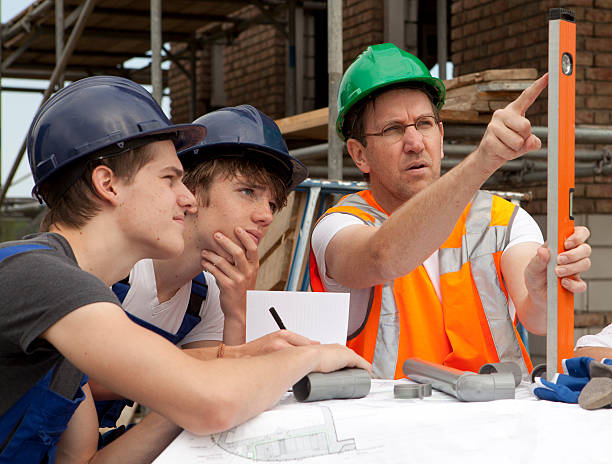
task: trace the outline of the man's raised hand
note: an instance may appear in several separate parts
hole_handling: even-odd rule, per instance
[[[525,116],[526,112],[548,84],[548,74],[545,74],[522,92],[518,98],[510,103],[503,109],[495,111],[479,146],[475,153],[479,156],[484,167],[492,173],[507,161],[517,158],[526,153],[541,148],[541,141],[531,131],[531,124]]]

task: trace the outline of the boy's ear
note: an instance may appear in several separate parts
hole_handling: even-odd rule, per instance
[[[105,165],[99,165],[92,171],[92,184],[99,198],[106,202],[107,202],[114,206],[118,205],[118,194],[116,186],[117,178],[112,169]]]

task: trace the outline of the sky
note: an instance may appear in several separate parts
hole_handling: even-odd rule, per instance
[[[0,165],[2,185],[11,169],[21,146],[25,138],[30,124],[42,100],[42,92],[20,92],[2,91],[1,100],[2,109],[1,114],[1,167]],[[8,191],[8,197],[30,197],[33,185],[33,181],[31,176],[26,154],[23,158],[15,176],[12,185]],[[33,2],[32,0],[0,0],[1,16],[2,23],[6,23]],[[45,90],[49,81],[39,80],[30,80],[2,78],[2,87],[27,87]],[[169,114],[169,97],[163,97],[162,106],[167,115]],[[135,66],[142,67],[147,60],[140,60]]]

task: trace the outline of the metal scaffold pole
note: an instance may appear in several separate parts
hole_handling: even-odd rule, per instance
[[[162,37],[162,24],[161,20],[162,0],[151,0],[150,6],[151,24],[151,49],[152,53],[151,66],[151,80],[154,99],[161,105],[163,90],[161,59]]]
[[[447,44],[447,4],[446,0],[437,0],[437,59],[439,67],[439,79],[447,79],[446,72],[446,64],[448,59]]]
[[[327,4],[328,26],[328,74],[329,78],[328,91],[328,106],[329,110],[328,129],[328,179],[342,180],[343,162],[343,143],[335,132],[335,124],[338,114],[337,97],[343,69],[342,42],[342,0],[328,0]]]
[[[61,75],[63,75],[69,60],[85,27],[88,18],[95,5],[95,0],[86,0],[81,10],[77,21],[71,33],[64,49],[61,55],[61,59],[56,63],[47,88],[44,93],[40,106],[42,106],[54,91],[56,85],[59,81]],[[23,142],[15,160],[0,194],[0,207],[4,202],[6,195],[25,152],[27,144],[27,136]]]
[[[59,62],[61,59],[64,47],[64,0],[55,0],[55,38],[56,58],[56,62]],[[58,78],[58,82],[56,86],[59,91],[64,85],[64,76],[60,75]]]

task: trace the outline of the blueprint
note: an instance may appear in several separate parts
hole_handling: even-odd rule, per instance
[[[463,403],[443,393],[434,391],[432,397],[421,399],[394,399],[393,383],[409,381],[381,381],[373,380],[370,395],[360,399],[297,403],[290,392],[273,408],[226,432],[200,437],[183,431],[158,458],[156,464],[248,463],[351,464],[416,463],[461,462],[490,464],[493,455],[496,463],[549,462],[576,462],[567,448],[559,443],[581,443],[579,458],[588,463],[608,462],[600,448],[584,446],[589,443],[607,442],[612,410],[586,411],[577,406],[536,400],[530,393],[529,384],[523,383],[517,390],[515,400],[504,400],[482,403]]]

